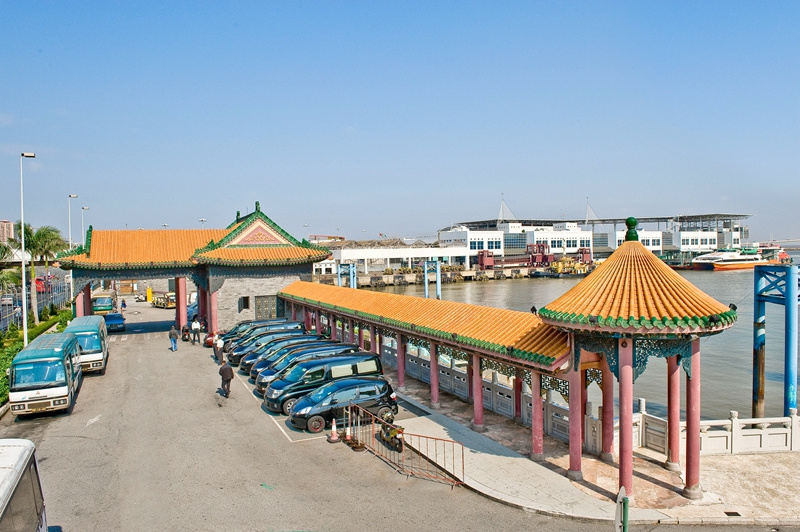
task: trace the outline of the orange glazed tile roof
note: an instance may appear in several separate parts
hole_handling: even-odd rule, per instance
[[[409,334],[433,339],[449,346],[480,349],[496,353],[509,362],[552,372],[559,367],[569,352],[567,334],[555,328],[545,325],[538,316],[528,313],[439,300],[296,281],[279,293],[279,297],[334,310],[340,314],[368,320],[376,324],[409,331]]]
[[[713,334],[731,326],[736,319],[736,312],[703,292],[672,269],[637,241],[626,241],[607,259],[582,281],[556,300],[538,311],[544,322],[563,328],[602,332],[617,332],[653,335],[666,335],[678,333]]]
[[[77,266],[111,267],[121,265],[171,265],[175,264],[192,266],[191,258],[197,249],[206,245],[211,241],[224,237],[229,231],[216,229],[200,230],[95,230],[90,229],[90,242],[88,254],[84,252],[58,259],[63,263],[73,261]]]
[[[325,259],[329,254],[327,249],[296,240],[260,211],[260,205],[256,201],[256,210],[243,218],[237,213],[236,220],[225,229],[164,230],[94,230],[90,225],[85,246],[58,255],[57,259],[65,269],[75,268],[94,269],[113,269],[167,267],[191,267],[202,264],[241,266],[281,266],[310,263]]]

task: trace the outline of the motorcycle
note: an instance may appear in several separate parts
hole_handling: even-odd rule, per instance
[[[186,325],[184,325],[181,330],[181,339],[186,342],[190,341],[191,337],[191,332],[190,328]]]
[[[388,423],[384,423],[381,428],[379,435],[380,439],[386,443],[390,448],[397,452],[402,452],[403,450],[404,441],[403,436],[404,428],[399,426],[395,426]]]

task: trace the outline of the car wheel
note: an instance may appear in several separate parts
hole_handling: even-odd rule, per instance
[[[323,417],[319,416],[312,416],[307,423],[307,428],[309,432],[314,433],[320,433],[325,429],[326,423]]]
[[[289,415],[293,406],[297,402],[297,398],[291,398],[289,399],[288,399],[283,403],[282,410],[285,415]]]
[[[377,413],[377,418],[388,423],[393,423],[394,419],[393,413],[389,407],[381,407]]]

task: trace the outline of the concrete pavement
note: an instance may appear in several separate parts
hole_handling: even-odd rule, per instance
[[[397,394],[404,400],[429,414],[400,422],[408,433],[454,440],[464,444],[465,484],[468,488],[505,504],[548,515],[596,521],[613,521],[615,517],[618,471],[616,466],[584,454],[582,462],[584,481],[572,482],[564,476],[569,463],[569,449],[565,443],[546,437],[545,460],[540,463],[529,459],[531,439],[530,429],[495,413],[485,412],[486,433],[478,433],[469,428],[472,406],[451,395],[440,392],[440,409],[430,408],[428,384],[407,378],[405,392]],[[701,464],[701,484],[704,490],[703,500],[691,501],[680,496],[683,483],[680,472],[672,473],[661,467],[665,457],[639,448],[634,459],[634,495],[629,512],[629,523],[749,525],[800,526],[800,491],[793,487],[800,474],[800,455],[796,453],[725,456],[703,456]]]

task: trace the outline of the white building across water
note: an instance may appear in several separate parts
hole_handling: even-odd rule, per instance
[[[470,270],[478,261],[478,253],[485,250],[490,251],[496,258],[524,255],[530,244],[546,244],[554,256],[575,255],[582,249],[589,249],[594,260],[605,258],[624,242],[625,234],[625,218],[571,220],[517,219],[503,200],[499,213],[496,219],[456,223],[438,231],[438,239],[434,241],[418,240],[410,243],[401,239],[358,241],[311,239],[316,243],[329,247],[333,255],[326,261],[315,265],[315,274],[335,274],[337,264],[344,263],[358,264],[359,273],[368,273],[419,265],[425,261],[437,260],[445,264],[461,265]],[[749,239],[748,228],[742,222],[751,216],[746,214],[701,214],[669,217],[637,217],[639,240],[645,248],[659,256],[687,258],[721,248],[741,248]]]

